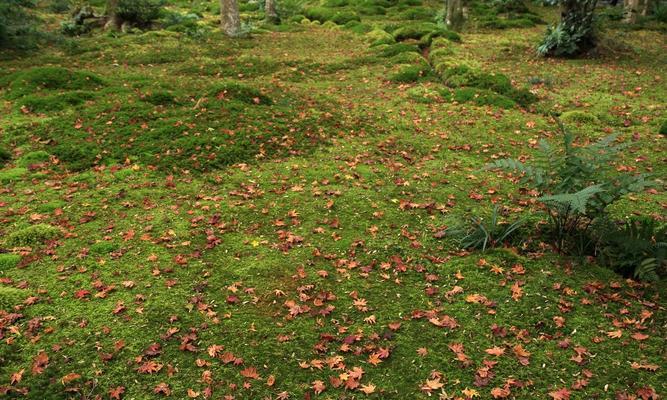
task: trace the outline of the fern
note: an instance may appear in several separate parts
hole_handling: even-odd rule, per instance
[[[577,213],[586,214],[586,208],[593,197],[604,190],[601,185],[593,185],[574,193],[569,193],[543,196],[537,199],[545,203],[551,203],[556,205],[560,210],[570,210]]]

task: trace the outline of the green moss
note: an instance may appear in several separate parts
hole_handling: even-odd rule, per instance
[[[423,85],[419,85],[414,87],[407,90],[406,92],[409,98],[415,101],[422,103],[433,103],[442,100],[442,98],[439,92]]]
[[[67,141],[58,144],[53,150],[54,155],[62,162],[63,162],[70,171],[83,171],[93,166],[95,162],[98,151],[96,147],[90,143],[84,142]]]
[[[9,311],[15,306],[23,302],[28,296],[26,290],[10,287],[0,286],[0,310]]]
[[[415,64],[423,66],[428,68],[428,63],[423,57],[423,56],[418,53],[410,52],[404,52],[393,56],[390,60],[392,64]]]
[[[595,124],[599,122],[598,118],[592,113],[588,111],[574,110],[563,112],[560,116],[560,120],[565,123],[570,124],[575,124],[579,123],[588,124]]]
[[[385,15],[386,13],[386,9],[380,6],[364,5],[360,5],[356,7],[356,9],[357,13],[361,15],[373,16],[376,15]]]
[[[54,239],[60,235],[60,230],[56,227],[46,224],[36,224],[13,232],[9,234],[6,240],[6,244],[9,246],[32,246],[41,244],[49,240]]]
[[[424,36],[438,30],[436,23],[424,22],[419,23],[411,23],[400,27],[391,33],[396,41],[401,41],[409,39],[413,39],[417,40],[422,38]]]
[[[344,7],[348,5],[349,4],[348,0],[325,0],[324,5],[326,7]]]
[[[44,151],[36,151],[27,153],[20,157],[17,162],[17,166],[26,168],[32,165],[39,164],[47,163],[50,159],[50,155]]]
[[[355,20],[360,21],[359,17],[356,13],[349,11],[335,11],[327,8],[321,7],[312,7],[304,10],[304,14],[309,20],[313,21],[317,21],[321,23],[331,21],[339,25],[344,25],[349,22]]]
[[[0,183],[6,184],[17,181],[22,177],[27,174],[28,170],[25,168],[18,167],[18,168],[9,169],[4,171],[0,171]]]
[[[259,90],[249,86],[231,81],[216,86],[209,90],[209,95],[218,99],[225,100],[233,100],[248,104],[265,105],[271,104],[272,102],[271,98],[265,95]]]
[[[464,88],[456,89],[449,95],[449,99],[461,103],[471,102],[481,106],[491,106],[508,109],[515,107],[516,103],[512,99],[496,93],[492,91],[484,89],[466,87]]]
[[[41,112],[58,111],[84,104],[87,101],[95,98],[95,93],[87,91],[74,91],[60,94],[47,96],[29,95],[17,100],[16,105],[18,109],[26,109],[32,112]]]
[[[428,67],[420,65],[403,65],[399,67],[398,71],[390,75],[389,78],[390,81],[396,83],[407,83],[416,82],[426,77],[429,71]]]
[[[6,253],[2,253],[0,256],[0,271],[5,271],[9,269],[15,268],[19,263],[21,259],[21,256],[17,254]]]
[[[667,135],[667,120],[664,120],[660,128],[659,133],[662,135]]]
[[[169,91],[160,90],[158,91],[154,91],[145,95],[142,99],[144,101],[156,105],[168,105],[177,103],[175,96]]]
[[[434,14],[433,10],[428,8],[422,7],[413,7],[406,10],[400,14],[400,19],[411,20],[429,20],[433,18]]]
[[[396,43],[388,45],[377,47],[377,52],[380,57],[392,57],[405,52],[412,52],[419,53],[419,48],[416,46],[403,43]]]
[[[369,25],[361,23],[357,21],[351,21],[344,25],[345,29],[347,29],[355,33],[360,34],[366,34],[373,30],[373,28]]]
[[[108,254],[112,252],[119,250],[119,245],[112,242],[104,241],[100,241],[90,246],[89,250],[91,254],[101,255]]]
[[[15,99],[24,96],[34,94],[41,91],[72,90],[87,90],[96,89],[104,86],[104,80],[91,73],[79,71],[75,71],[59,67],[37,67],[16,73],[4,79],[0,82],[0,86],[6,86],[8,90],[6,96],[11,99]]]
[[[385,44],[392,44],[396,42],[392,35],[385,31],[381,29],[376,28],[368,32],[365,36],[365,40],[370,43],[371,46],[377,46]]]

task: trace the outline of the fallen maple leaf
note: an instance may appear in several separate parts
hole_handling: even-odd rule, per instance
[[[570,391],[566,388],[562,388],[556,391],[549,392],[549,396],[554,400],[569,400],[570,396]]]
[[[323,392],[326,388],[326,387],[323,381],[319,380],[315,380],[312,384],[312,387],[316,394],[319,394]]]
[[[374,393],[376,388],[376,386],[372,384],[367,384],[369,385],[361,385],[361,387],[359,390],[368,395]]]

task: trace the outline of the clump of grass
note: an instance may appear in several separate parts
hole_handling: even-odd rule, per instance
[[[226,82],[213,88],[209,92],[210,95],[218,99],[233,100],[248,104],[253,104],[268,105],[272,104],[272,99],[264,94],[259,90],[246,85],[234,82]]]
[[[36,67],[24,71],[18,72],[7,77],[0,82],[0,86],[6,86],[8,90],[6,96],[11,99],[15,99],[42,91],[73,90],[92,90],[104,86],[104,80],[97,76],[91,73],[80,71],[75,71],[60,67]]]
[[[36,224],[10,233],[6,240],[6,244],[10,246],[32,246],[41,244],[49,240],[54,239],[60,235],[60,230],[56,227],[46,224]]]
[[[21,259],[21,255],[9,253],[0,254],[0,271],[4,271],[16,267],[19,263]]]

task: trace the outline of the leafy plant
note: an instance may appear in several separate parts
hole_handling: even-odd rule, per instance
[[[631,275],[641,280],[654,281],[659,280],[661,276],[667,275],[667,226],[660,227],[657,221],[648,217],[632,218],[619,227],[609,222],[596,229],[599,234],[597,249],[598,260],[612,269],[627,276]]]
[[[451,236],[457,241],[460,248],[467,249],[475,249],[484,251],[488,248],[494,248],[507,242],[511,241],[518,228],[523,225],[524,221],[520,219],[510,223],[503,221],[500,217],[499,207],[495,205],[491,214],[488,218],[472,216],[466,219],[465,221],[446,230],[446,234]]]
[[[538,46],[537,51],[539,55],[546,56],[573,56],[583,52],[595,45],[594,18],[594,11],[597,4],[597,0],[549,0],[555,4],[561,2],[563,9],[560,22],[557,25],[548,27],[544,38]]]
[[[545,140],[540,141],[538,153],[533,164],[529,165],[515,159],[501,159],[488,164],[488,168],[522,173],[522,181],[532,185],[540,195],[539,199],[546,207],[550,220],[557,249],[564,252],[566,245],[578,243],[580,253],[583,249],[586,231],[596,219],[605,216],[606,208],[626,194],[642,190],[652,184],[645,174],[634,175],[618,173],[611,164],[628,145],[616,143],[617,135],[613,134],[587,146],[575,146],[574,136],[559,122],[562,139],[562,148],[555,148]]]
[[[139,26],[146,26],[150,24],[159,17],[161,8],[163,7],[163,0],[120,0],[118,3],[118,8],[117,12],[119,17],[123,20]]]

